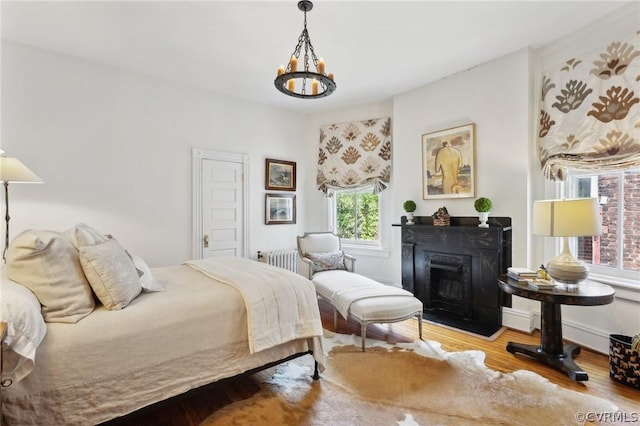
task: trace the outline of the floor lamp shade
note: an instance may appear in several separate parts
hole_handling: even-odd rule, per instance
[[[578,283],[588,277],[588,268],[585,263],[574,258],[569,248],[568,237],[590,236],[599,235],[602,231],[598,204],[596,198],[580,198],[576,199],[540,200],[534,202],[533,209],[532,233],[536,235],[562,237],[563,241],[562,253],[547,264],[548,274],[557,281],[572,284]]]
[[[3,253],[3,260],[6,260],[6,253],[9,242],[9,222],[10,218],[9,213],[9,208],[8,189],[9,183],[42,183],[42,180],[19,160],[15,158],[7,157],[0,157],[0,181],[3,182],[5,190],[5,219],[6,223],[5,240],[5,245]]]
[[[43,181],[19,160],[15,158],[7,157],[0,157],[0,181],[5,182],[41,183]]]

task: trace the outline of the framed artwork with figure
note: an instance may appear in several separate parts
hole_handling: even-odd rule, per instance
[[[469,124],[422,135],[422,165],[423,199],[454,198],[470,198],[475,196],[475,123]]]

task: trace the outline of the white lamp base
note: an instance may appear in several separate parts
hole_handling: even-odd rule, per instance
[[[563,252],[558,256],[548,262],[547,271],[552,278],[560,283],[571,284],[577,284],[579,283],[588,277],[589,270],[587,265],[582,261],[574,258],[569,250],[567,237],[563,237]]]

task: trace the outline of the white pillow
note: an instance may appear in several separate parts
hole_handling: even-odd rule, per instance
[[[8,379],[12,384],[17,382],[28,375],[34,368],[36,350],[44,338],[47,332],[46,325],[41,313],[40,303],[33,293],[25,287],[8,279],[3,271],[2,281],[0,285],[0,321],[7,323],[7,334],[2,345],[3,372],[1,380],[4,384]]]
[[[6,273],[9,278],[26,287],[34,293],[42,306],[42,314],[46,322],[58,322],[75,323],[91,313],[95,307],[94,295],[81,266],[76,248],[65,238],[56,232],[50,231],[27,230],[18,235],[11,243],[7,251]]]
[[[99,244],[108,240],[108,237],[91,227],[83,223],[80,223],[61,234],[61,235],[69,240],[73,244],[75,248],[79,250],[81,246]]]
[[[154,278],[150,269],[144,260],[136,255],[130,254],[132,260],[137,271],[139,277],[143,292],[153,292],[164,291],[165,287]]]
[[[79,250],[80,262],[93,291],[105,307],[110,310],[122,309],[141,293],[141,284],[135,267],[125,250],[120,245],[114,238],[100,244],[81,246]]]

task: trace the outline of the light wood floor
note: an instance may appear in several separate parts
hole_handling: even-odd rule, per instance
[[[459,351],[471,349],[481,350],[486,353],[486,366],[502,372],[510,372],[520,369],[526,369],[537,373],[559,386],[603,398],[615,403],[622,412],[640,414],[640,391],[618,383],[609,378],[608,363],[608,356],[585,349],[574,359],[589,375],[589,380],[585,382],[574,382],[562,373],[527,357],[509,354],[505,348],[508,341],[512,341],[529,344],[539,344],[539,332],[531,335],[508,329],[493,341],[490,341],[464,333],[425,322],[423,326],[423,339],[439,341],[447,351]],[[241,378],[206,391],[190,393],[186,397],[174,399],[108,423],[109,426],[195,426],[216,410],[232,402],[251,397],[258,389],[252,378]],[[399,323],[370,325],[367,330],[367,337],[392,343],[413,341],[418,338],[417,319],[410,319]],[[328,303],[321,301],[320,306],[324,327],[329,330],[347,334],[360,334],[360,326],[355,322],[339,319],[337,331],[333,329],[333,311]]]

